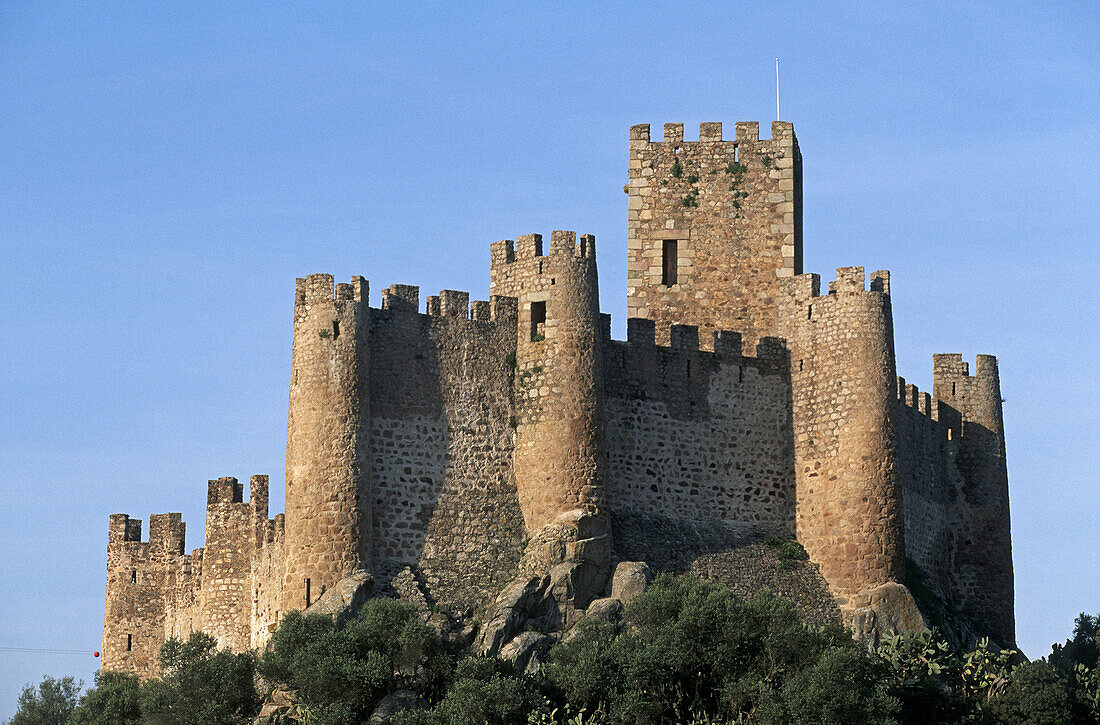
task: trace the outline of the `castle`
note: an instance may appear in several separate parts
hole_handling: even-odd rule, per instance
[[[972,373],[960,355],[935,355],[931,396],[896,375],[889,275],[847,266],[821,294],[819,276],[802,272],[802,160],[792,123],[774,122],[766,140],[754,122],[738,122],[731,141],[718,123],[702,123],[697,141],[685,141],[682,124],[665,124],[663,140],[652,140],[648,124],[631,127],[629,139],[627,341],[612,340],[609,316],[599,314],[595,239],[559,231],[492,243],[490,300],[470,302],[466,292],[445,290],[421,304],[417,286],[391,285],[373,308],[365,278],[335,285],[331,275],[314,274],[296,281],[286,467],[286,512],[269,519],[267,476],[252,476],[246,503],[243,484],[230,477],[209,482],[205,546],[186,554],[181,514],[152,515],[144,542],[141,522],[120,513],[110,516],[103,668],[153,674],[161,642],[202,629],[235,651],[263,646],[284,613],[307,607],[351,573],[366,571],[381,583],[409,571],[437,606],[456,613],[483,605],[516,578],[554,571],[555,595],[576,617],[594,597],[604,596],[615,561],[640,560],[689,564],[694,556],[766,537],[797,538],[817,566],[839,611],[850,620],[881,606],[883,591],[902,591],[920,570],[924,587],[1007,646],[1014,643],[1013,578],[1001,399],[996,358],[981,354]]]

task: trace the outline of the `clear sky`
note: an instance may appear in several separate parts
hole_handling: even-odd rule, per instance
[[[683,121],[691,139],[697,122],[774,119],[774,57],[783,59],[783,120],[793,120],[804,157],[805,267],[829,280],[838,265],[891,269],[899,373],[929,391],[933,352],[992,353],[1000,357],[1010,473],[1019,642],[1034,657],[1068,635],[1078,611],[1100,612],[1097,344],[1100,123],[1100,3],[685,2],[440,4],[400,3],[43,3],[9,0],[0,5],[0,305],[0,646],[93,650],[100,648],[108,514],[183,511],[190,549],[202,544],[206,479],[270,473],[273,511],[281,511],[294,278],[316,272],[367,276],[375,293],[394,281],[487,296],[489,242],[565,228],[597,235],[603,307],[621,338],[624,328],[627,126]],[[0,717],[10,716],[20,685],[48,674],[92,678],[92,657],[0,654]]]

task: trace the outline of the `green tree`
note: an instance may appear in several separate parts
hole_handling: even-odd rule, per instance
[[[1020,664],[1013,670],[1010,682],[999,694],[989,699],[982,707],[985,722],[991,725],[1071,725],[1076,722],[1082,722],[1074,717],[1074,708],[1069,683],[1060,672],[1045,661]]]
[[[1082,664],[1089,668],[1096,667],[1100,658],[1100,650],[1097,640],[1100,629],[1100,615],[1093,616],[1082,613],[1076,618],[1073,638],[1066,641],[1065,645],[1053,644],[1049,662],[1064,672],[1071,672],[1077,664]]]
[[[786,680],[817,663],[827,651],[848,651],[855,662],[867,658],[842,628],[813,629],[806,627],[790,604],[768,596],[746,603],[722,586],[689,577],[662,576],[624,609],[622,625],[583,622],[576,636],[553,650],[547,671],[550,682],[576,711],[604,712],[612,723],[656,723],[689,721],[694,715],[721,716],[731,720],[752,715],[765,697],[778,697]],[[869,696],[861,680],[853,698]],[[877,705],[868,702],[865,712],[878,712]]]
[[[72,677],[64,677],[57,679],[45,675],[37,689],[29,684],[24,687],[17,701],[17,710],[8,725],[66,725],[75,709],[83,683],[76,683]]]
[[[444,698],[430,713],[407,717],[401,725],[465,725],[469,723],[482,723],[486,725],[526,725],[530,718],[547,709],[545,701],[534,682],[529,678],[512,674],[508,664],[496,658],[470,657],[460,662]]]
[[[142,710],[144,721],[150,725],[234,725],[245,721],[253,716],[259,704],[253,682],[255,665],[250,653],[235,654],[227,649],[218,650],[214,638],[204,633],[193,633],[185,643],[171,638],[162,647],[160,655],[163,674],[161,678],[148,681],[142,688]]]
[[[292,612],[281,623],[259,665],[260,674],[270,682],[298,692],[298,701],[314,712],[318,725],[341,725],[362,722],[386,694],[398,689],[411,689],[431,697],[442,694],[447,676],[453,668],[452,660],[432,631],[422,623],[413,608],[394,599],[369,599],[355,619],[338,628],[330,617]]]
[[[96,675],[94,687],[85,692],[70,721],[70,725],[140,725],[142,721],[141,705],[142,691],[140,680],[135,675],[100,670]]]

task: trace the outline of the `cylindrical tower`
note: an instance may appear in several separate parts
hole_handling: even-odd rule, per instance
[[[333,285],[332,275],[318,274],[297,280],[296,286],[286,468],[285,566],[282,612],[306,608],[337,581],[359,569],[370,570],[371,508],[369,478],[368,285],[362,277],[353,277],[351,284]]]
[[[518,495],[527,530],[534,534],[562,513],[582,509],[593,515],[597,530],[604,529],[606,450],[604,427],[604,394],[595,241],[591,235],[582,236],[578,244],[575,232],[553,231],[548,255],[543,254],[541,235],[518,237],[514,247],[493,247],[493,293],[518,297],[519,305],[516,381],[517,434],[514,461]]]
[[[827,296],[819,296],[817,275],[800,275],[787,282],[790,297],[784,301],[779,324],[790,348],[797,493],[796,535],[820,570],[844,608],[868,606],[859,594],[889,582],[904,583],[904,523],[897,472],[896,381],[888,272],[875,272],[870,291],[864,290],[864,268],[841,268]]]

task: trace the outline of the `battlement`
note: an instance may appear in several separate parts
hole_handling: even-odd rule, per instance
[[[335,301],[344,301],[367,302],[369,298],[369,283],[362,276],[353,276],[350,283],[344,283],[334,284],[334,275],[322,273],[296,279],[296,306],[300,304],[312,304]]]
[[[109,519],[108,536],[108,549],[114,549],[125,544],[140,544],[142,548],[148,548],[168,553],[175,552],[178,556],[183,553],[185,527],[180,513],[152,514],[149,520],[149,535],[147,540],[142,541],[142,520],[134,519],[125,514],[112,514]]]
[[[420,287],[415,285],[393,284],[382,290],[382,305],[381,309],[398,312],[410,312],[415,313],[419,312],[419,297]]]
[[[111,514],[109,518],[108,539],[108,547],[128,542],[142,542],[142,520],[132,519],[126,514]]]
[[[885,270],[879,270],[871,273],[870,290],[866,286],[866,278],[863,266],[836,268],[836,280],[829,282],[827,296],[840,297],[869,293],[880,293],[885,296],[890,295],[890,272]],[[781,282],[781,286],[795,303],[808,304],[811,300],[824,298],[820,293],[820,276],[814,272],[785,278]]]
[[[723,124],[719,122],[700,122],[697,142],[684,139],[684,123],[664,123],[663,128],[663,140],[655,140],[651,138],[650,124],[638,124],[630,128],[631,148],[640,148],[650,144],[675,144],[710,143],[749,144],[763,141],[768,142],[795,139],[792,122],[773,121],[771,125],[772,135],[771,139],[761,139],[759,133],[759,122],[734,122],[734,139],[723,139]]]
[[[969,372],[969,364],[963,360],[961,354],[952,353],[950,354],[933,354],[933,375],[935,381],[959,381],[969,378],[973,379],[984,378],[988,379],[999,378],[998,361],[996,356],[985,354],[976,355],[975,368],[975,373],[972,377]]]
[[[556,230],[551,232],[550,244],[545,246],[542,234],[531,234],[519,236],[514,240],[501,240],[490,245],[491,268],[520,261],[525,261],[552,256],[569,256],[595,259],[595,237],[591,235],[580,235],[579,242],[575,231]]]
[[[721,330],[711,333],[711,345],[708,350],[702,347],[698,325],[671,325],[669,329],[669,345],[656,344],[656,326],[653,320],[642,318],[627,318],[627,339],[623,341],[611,340],[614,344],[641,351],[652,350],[662,350],[668,353],[697,353],[702,356],[722,361],[736,362],[770,368],[787,363],[789,356],[785,343],[781,338],[767,337],[760,339],[755,349],[756,356],[745,356],[742,352],[742,333],[728,330]],[[607,327],[610,322],[610,315],[604,315],[607,319]]]
[[[236,478],[230,477],[224,477],[208,481],[208,496],[207,503],[208,507],[220,504],[236,504],[243,503],[243,484],[240,484]]]
[[[932,431],[934,436],[942,441],[957,441],[962,434],[962,419],[960,413],[947,403],[933,398],[929,393],[920,391],[916,385],[906,383],[905,378],[897,375],[897,403],[917,416]]]

